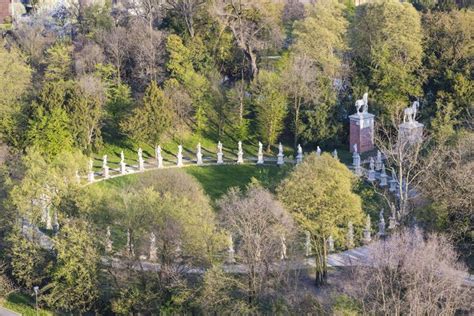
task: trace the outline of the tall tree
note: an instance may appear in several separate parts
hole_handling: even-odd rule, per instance
[[[276,73],[265,71],[261,71],[253,83],[253,100],[256,111],[257,128],[262,139],[267,145],[267,150],[269,151],[272,145],[276,143],[284,127],[284,121],[287,111],[287,102],[285,94],[281,91],[280,87],[281,85],[280,78]]]
[[[214,2],[214,12],[219,21],[232,32],[235,41],[238,47],[246,57],[251,67],[252,78],[256,77],[258,71],[258,67],[257,63],[258,53],[264,49],[269,48],[280,42],[282,37],[281,27],[279,23],[279,13],[275,12],[275,5],[267,0],[219,0]]]
[[[121,125],[124,132],[136,140],[146,142],[153,146],[157,146],[159,143],[161,138],[171,125],[171,121],[172,113],[170,107],[170,101],[165,95],[162,89],[158,87],[156,82],[152,81],[145,92],[142,100],[138,106],[134,109],[132,113]]]
[[[325,281],[327,273],[327,243],[330,236],[334,238],[337,248],[345,244],[345,239],[348,223],[351,222],[355,225],[362,225],[364,216],[362,210],[360,197],[353,192],[353,186],[356,180],[350,170],[344,165],[326,153],[320,156],[313,154],[307,156],[303,162],[282,182],[277,191],[280,199],[290,212],[302,230],[310,232],[311,240],[316,257],[316,283],[321,283]]]
[[[46,53],[46,67],[45,71],[44,76],[47,81],[56,81],[67,80],[71,78],[72,72],[72,47],[66,43],[58,42],[48,49]]]
[[[207,0],[166,0],[166,3],[173,12],[182,18],[185,23],[185,25],[190,37],[194,37],[195,33],[195,26],[194,28],[195,20],[195,16],[198,12],[200,8],[201,8],[206,4]]]
[[[422,51],[422,37],[420,15],[410,3],[401,3],[397,1],[382,1],[358,6],[356,12],[350,32],[350,39],[353,58],[353,70],[354,76],[353,85],[361,89],[366,87],[373,92],[374,108],[386,115],[397,113],[408,103],[410,97],[419,97],[421,93],[421,86],[423,79],[417,74],[421,65]]]

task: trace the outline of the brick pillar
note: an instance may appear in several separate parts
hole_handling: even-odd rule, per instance
[[[374,149],[374,115],[369,113],[360,113],[358,114],[354,114],[349,116],[350,122],[350,151],[353,152],[353,145],[357,143],[358,152],[363,153]]]
[[[10,0],[0,0],[0,24],[2,24],[4,22],[5,18],[9,17],[11,15],[10,8]]]

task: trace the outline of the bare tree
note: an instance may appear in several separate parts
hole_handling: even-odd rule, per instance
[[[472,302],[469,298],[469,288],[463,286],[467,273],[466,267],[458,261],[458,256],[453,247],[446,238],[439,235],[430,235],[425,239],[421,231],[416,229],[414,230],[405,230],[393,235],[388,240],[380,240],[370,245],[367,259],[368,265],[356,267],[354,275],[354,282],[348,292],[362,302],[363,314],[392,315],[454,315],[457,310],[464,308],[471,309]]]
[[[45,28],[43,17],[36,15],[31,21],[30,23],[24,22],[17,23],[13,33],[17,42],[22,50],[26,53],[32,65],[38,67],[44,57],[44,53],[47,47],[54,42],[54,36]]]
[[[169,9],[175,12],[184,20],[185,24],[190,36],[194,37],[195,32],[194,27],[194,18],[199,9],[205,4],[206,4],[207,0],[166,0],[166,4]]]
[[[261,50],[281,42],[282,38],[282,32],[276,16],[273,16],[269,7],[272,4],[264,0],[216,0],[213,7],[213,11],[215,15],[222,24],[230,29],[239,48],[250,62],[251,68],[252,78],[255,77],[258,71],[257,60],[257,53]]]
[[[282,249],[290,244],[293,238],[293,222],[291,216],[286,212],[281,204],[275,199],[271,193],[261,187],[250,187],[247,192],[243,193],[237,189],[232,189],[223,199],[218,202],[221,212],[221,217],[223,225],[232,236],[236,244],[236,260],[247,265],[247,275],[248,286],[247,293],[250,305],[257,304],[259,298],[265,291],[269,291],[273,280],[284,277],[284,269],[275,268],[275,263],[286,257],[286,250]]]
[[[144,23],[150,31],[151,31],[156,20],[161,17],[163,8],[163,4],[164,0],[130,0],[128,4],[128,8],[133,12],[135,16],[139,17]]]
[[[102,44],[104,47],[104,52],[108,58],[110,62],[114,65],[117,71],[116,79],[120,81],[123,69],[124,64],[126,60],[128,54],[129,44],[127,40],[126,40],[128,36],[127,31],[124,27],[116,26],[111,29],[110,31],[101,33],[100,37]]]
[[[378,132],[375,136],[375,143],[385,157],[387,166],[395,177],[396,183],[396,190],[395,195],[388,192],[382,192],[393,214],[400,220],[405,219],[413,208],[413,201],[420,197],[420,186],[423,180],[423,175],[430,169],[434,162],[433,155],[427,155],[427,152],[437,150],[431,145],[430,138],[426,133],[409,135],[404,131],[400,129],[400,124],[402,120],[398,117],[392,117],[392,124],[390,125],[381,122],[378,127]]]
[[[101,47],[95,43],[91,41],[85,41],[80,44],[77,44],[75,48],[76,50],[74,53],[74,66],[76,74],[81,75],[88,74],[94,72],[97,64],[102,63],[105,59]]]

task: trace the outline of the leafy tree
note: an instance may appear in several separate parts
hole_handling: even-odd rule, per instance
[[[171,125],[171,119],[172,115],[170,107],[169,108],[170,101],[165,95],[162,89],[160,89],[155,81],[152,81],[148,87],[139,106],[134,109],[132,114],[123,122],[121,126],[124,132],[126,133],[136,140],[146,142],[154,146],[158,145],[163,134],[168,130]]]
[[[172,11],[180,17],[184,21],[185,25],[190,37],[194,37],[195,33],[195,29],[194,24],[195,16],[198,12],[200,8],[201,8],[206,4],[206,0],[168,0],[166,3]]]
[[[46,67],[44,77],[47,81],[62,81],[70,79],[72,74],[72,47],[66,43],[62,42],[58,42],[55,44],[46,51]]]
[[[59,235],[54,238],[57,255],[57,261],[52,272],[52,281],[41,291],[46,292],[46,300],[50,306],[54,306],[57,309],[70,312],[75,311],[83,312],[90,311],[93,305],[99,297],[99,279],[98,279],[100,259],[96,241],[88,223],[80,220],[67,221],[61,229]]]
[[[302,230],[310,232],[312,244],[316,254],[316,282],[322,282],[326,279],[327,268],[326,264],[327,250],[327,242],[329,235],[333,237],[338,247],[344,245],[348,222],[352,222],[355,225],[362,225],[364,216],[362,211],[360,197],[353,193],[354,177],[350,170],[344,165],[326,153],[320,156],[313,154],[309,155],[281,184],[277,190],[279,198],[290,212]]]
[[[270,150],[270,147],[275,144],[284,127],[284,121],[287,111],[287,101],[285,96],[280,89],[280,77],[275,73],[265,71],[261,71],[256,79],[253,83],[253,102],[255,105],[257,115],[256,118],[260,136],[267,145],[267,150]]]
[[[70,120],[66,112],[61,108],[53,108],[49,113],[40,105],[35,111],[32,119],[30,120],[27,135],[28,144],[38,150],[50,157],[54,157],[62,151],[68,151],[72,150],[74,141],[70,131]]]
[[[395,114],[409,103],[409,97],[417,97],[421,95],[421,85],[423,78],[416,74],[421,66],[422,50],[422,37],[420,15],[410,3],[401,3],[397,1],[384,1],[382,2],[369,3],[357,7],[355,17],[350,32],[350,39],[353,58],[353,68],[354,74],[353,85],[360,90],[364,87],[368,87],[373,93],[371,99],[375,109],[386,115]]]

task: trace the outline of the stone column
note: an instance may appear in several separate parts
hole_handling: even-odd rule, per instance
[[[218,149],[217,154],[217,164],[222,164],[224,163],[223,158],[223,150],[222,152],[223,148],[222,144],[219,140],[217,148]]]
[[[244,163],[243,156],[242,142],[240,140],[238,143],[237,163],[240,164]]]
[[[257,164],[264,164],[263,149],[263,145],[260,141],[259,143],[259,146],[257,160]]]
[[[202,165],[203,163],[202,158],[202,154],[201,145],[202,144],[198,143],[197,148],[196,159],[197,157],[197,165]]]
[[[300,144],[298,144],[297,151],[296,160],[296,164],[300,164],[303,160],[303,150]]]
[[[160,145],[158,145],[155,149],[155,156],[158,169],[159,168],[163,168],[163,163],[162,150]]]
[[[284,158],[283,147],[280,141],[278,148],[279,148],[279,151],[277,157],[277,165],[284,165]]]
[[[183,165],[183,160],[182,149],[182,145],[178,145],[177,161],[177,165],[178,167],[182,167]]]

